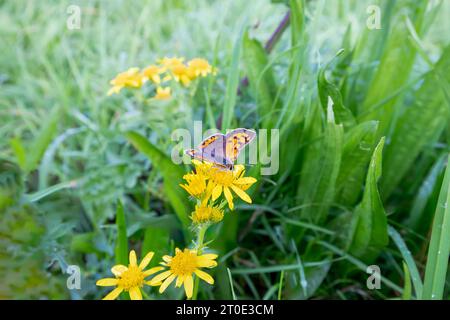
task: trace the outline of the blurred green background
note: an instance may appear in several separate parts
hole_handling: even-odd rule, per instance
[[[176,0],[112,1],[0,1],[0,275],[0,299],[100,299],[106,291],[95,287],[95,280],[108,274],[114,262],[117,238],[116,215],[118,200],[124,204],[129,246],[143,253],[151,249],[163,255],[176,246],[187,245],[175,202],[164,191],[164,184],[179,184],[166,177],[159,162],[136,151],[124,133],[131,130],[138,132],[168,157],[174,144],[170,136],[175,128],[192,129],[194,119],[203,121],[204,130],[215,126],[280,129],[280,169],[276,176],[259,176],[259,165],[248,170],[260,181],[252,190],[253,205],[241,205],[219,226],[213,248],[219,255],[215,286],[200,286],[200,299],[232,298],[231,286],[236,298],[261,299],[448,299],[448,254],[450,238],[449,173],[445,174],[450,147],[450,1],[413,1],[307,0],[187,1]],[[139,103],[130,92],[107,98],[110,78],[132,66],[145,66],[164,56],[203,57],[219,69],[218,75],[166,103]],[[366,288],[366,266],[372,264],[380,266],[383,284],[379,291]],[[69,290],[66,285],[68,264],[81,268],[81,290]],[[269,53],[263,48],[288,12],[291,20]],[[81,7],[81,29],[71,30],[66,26],[71,4]],[[381,15],[381,29],[369,29],[366,24],[372,13],[367,11],[369,5],[378,5]],[[147,289],[151,298],[183,298],[173,287],[162,297],[153,289]],[[328,109],[328,96],[335,104]],[[189,167],[179,166],[186,173]]]

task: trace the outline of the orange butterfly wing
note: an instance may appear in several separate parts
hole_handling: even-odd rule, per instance
[[[236,129],[226,135],[226,156],[231,162],[235,162],[241,150],[255,138],[256,134],[254,131],[242,128]]]

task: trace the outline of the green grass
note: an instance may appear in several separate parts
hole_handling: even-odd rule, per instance
[[[67,4],[50,1],[0,1],[0,219],[0,272],[8,280],[0,285],[0,298],[52,298],[99,299],[106,293],[95,286],[96,279],[109,276],[109,269],[117,262],[126,262],[128,249],[135,249],[141,257],[149,250],[155,251],[155,260],[179,247],[190,245],[189,214],[194,207],[178,184],[189,167],[171,163],[172,131],[178,128],[193,130],[193,120],[203,120],[203,130],[214,128],[280,129],[279,172],[273,176],[259,176],[261,163],[247,170],[259,182],[249,190],[254,204],[238,205],[236,212],[226,214],[223,223],[209,231],[210,247],[219,254],[219,266],[214,270],[215,286],[199,284],[198,299],[447,299],[449,295],[448,254],[449,213],[450,93],[450,5],[449,1],[375,0],[206,1],[156,0],[134,2],[82,0],[69,3],[82,7],[81,30],[66,29]],[[205,57],[219,69],[218,75],[165,103],[150,102],[125,90],[118,96],[106,97],[111,77],[132,66],[146,66],[162,56]],[[83,273],[82,290],[74,292],[65,287],[67,265],[79,265]],[[291,22],[269,54],[263,47],[289,9]],[[378,3],[382,14],[382,30],[368,30],[366,7]],[[366,288],[367,265],[380,265],[382,288],[376,291]],[[152,298],[182,299],[181,291],[169,288],[163,297],[152,287],[145,291]]]

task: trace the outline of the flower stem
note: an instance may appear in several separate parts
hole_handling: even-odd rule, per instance
[[[197,245],[196,247],[197,251],[197,255],[201,255],[203,247],[204,239],[205,234],[208,227],[208,225],[204,224],[199,228],[197,238]],[[196,275],[194,282],[194,290],[192,298],[192,300],[197,300],[198,289],[199,285],[199,279]]]

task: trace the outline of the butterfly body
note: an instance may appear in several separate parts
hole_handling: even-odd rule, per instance
[[[235,162],[241,150],[255,138],[256,134],[254,131],[243,128],[239,128],[233,130],[225,135],[220,133],[214,134],[204,139],[198,147],[194,149],[185,150],[185,153],[195,159],[212,163],[217,167],[230,170],[233,170]]]

